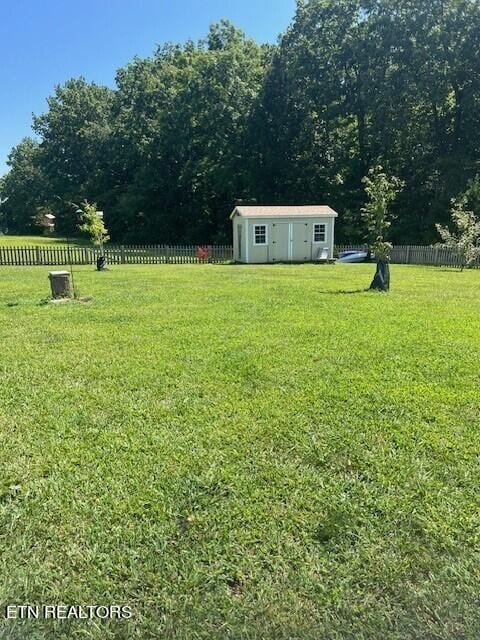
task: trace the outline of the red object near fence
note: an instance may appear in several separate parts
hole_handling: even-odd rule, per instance
[[[205,262],[203,261],[208,261],[210,257],[210,253],[208,247],[202,246],[197,246],[196,256],[200,261]]]

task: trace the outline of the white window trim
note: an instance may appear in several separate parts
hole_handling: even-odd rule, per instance
[[[327,242],[327,227],[326,223],[314,223],[312,227],[312,243],[315,244],[323,244]],[[324,228],[323,235],[324,233],[324,238],[325,239],[316,241],[315,238],[315,227],[322,225]]]
[[[253,227],[253,242],[254,246],[268,246],[268,225],[263,223],[258,223],[260,224],[254,224]],[[257,243],[256,240],[256,228],[258,227],[265,227],[265,243]]]

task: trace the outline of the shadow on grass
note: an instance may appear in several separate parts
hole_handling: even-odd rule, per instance
[[[367,292],[369,291],[369,288],[360,288],[362,289],[350,290],[346,290],[342,289],[336,290],[323,290],[317,292],[319,293],[333,295],[342,295],[355,294]]]

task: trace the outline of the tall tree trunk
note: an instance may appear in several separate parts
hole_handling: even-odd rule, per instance
[[[462,105],[463,97],[463,93],[457,84],[458,83],[453,83],[455,100],[454,119],[454,126],[453,130],[454,134],[453,145],[452,145],[454,150],[458,150],[461,149],[462,143],[462,131],[463,103]]]
[[[372,281],[370,286],[370,290],[385,291],[389,291],[390,285],[390,274],[389,265],[388,261],[384,260],[378,260],[377,262],[375,275]]]
[[[356,117],[357,123],[357,139],[359,156],[360,168],[362,175],[366,174],[368,163],[366,147],[366,120],[365,111],[362,103],[360,101],[357,105]]]

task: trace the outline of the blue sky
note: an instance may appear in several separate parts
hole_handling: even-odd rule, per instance
[[[83,74],[89,80],[113,86],[116,69],[124,65],[135,55],[146,56],[152,53],[156,45],[165,42],[183,42],[190,38],[197,40],[206,34],[209,24],[222,18],[228,18],[259,42],[275,42],[279,34],[287,27],[295,11],[295,0],[0,0],[0,176],[7,170],[5,163],[8,152],[24,135],[31,135],[31,114],[44,112],[46,108],[46,97],[52,93],[54,85]]]

